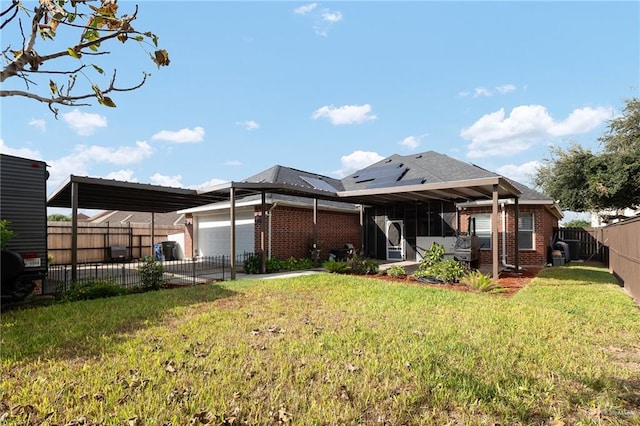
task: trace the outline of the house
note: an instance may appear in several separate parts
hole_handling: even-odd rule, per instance
[[[174,212],[154,214],[152,218],[152,213],[114,210],[105,210],[85,219],[85,222],[97,224],[112,224],[125,225],[129,224],[134,225],[145,225],[150,226],[153,220],[155,226],[178,226],[183,225],[185,218],[184,214]]]
[[[332,248],[342,248],[347,244],[360,245],[360,208],[355,204],[322,199],[317,202],[316,230],[314,235],[314,202],[311,198],[282,194],[266,193],[264,203],[266,211],[262,212],[262,200],[260,194],[246,196],[236,204],[235,220],[236,226],[236,252],[240,254],[245,253],[256,253],[260,251],[261,236],[265,235],[265,252],[269,258],[285,259],[290,257],[301,258],[310,257],[315,240],[320,257],[327,257]],[[222,202],[184,210],[178,213],[186,214],[189,224],[185,253],[191,253],[195,257],[204,256],[227,255],[231,248],[230,225],[230,202]],[[344,189],[340,180],[292,168],[277,165],[246,179],[244,183],[263,185],[286,185],[301,189],[327,189],[331,194]]]
[[[458,235],[473,232],[468,226],[473,223],[480,244],[479,259],[482,264],[493,264],[495,259],[505,267],[516,265],[541,265],[547,263],[552,232],[562,214],[553,200],[523,185],[477,166],[431,151],[407,156],[393,155],[340,180],[287,167],[275,166],[243,181],[212,189],[213,192],[254,189],[255,193],[237,200],[231,195],[228,201],[182,210],[193,223],[189,237],[194,257],[234,252],[231,234],[235,233],[235,252],[261,252],[279,258],[306,257],[314,244],[320,245],[320,258],[327,258],[330,249],[350,243],[368,257],[387,260],[419,260],[433,242],[440,242],[451,253]],[[231,216],[234,211],[236,230],[231,232]],[[284,190],[293,191],[295,195],[285,195]],[[516,216],[519,225],[517,235],[515,231]]]

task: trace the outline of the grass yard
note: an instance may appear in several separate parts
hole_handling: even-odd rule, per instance
[[[509,298],[350,276],[323,274],[293,278],[229,282],[3,313],[1,320],[0,424],[95,425],[278,424],[322,425],[337,424],[549,424],[554,426],[580,424],[640,424],[640,310],[602,268],[581,265],[545,269],[526,287]]]

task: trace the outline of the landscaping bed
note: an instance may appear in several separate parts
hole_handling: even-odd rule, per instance
[[[518,273],[507,271],[501,273],[498,281],[499,289],[490,293],[493,294],[509,297],[514,295],[521,289],[525,287],[532,279],[536,277],[543,267],[528,267]],[[418,280],[415,276],[408,275],[396,277],[385,274],[380,274],[376,275],[367,275],[370,277],[386,281],[420,285],[462,292],[473,291],[468,287],[459,283],[431,283],[424,280]]]

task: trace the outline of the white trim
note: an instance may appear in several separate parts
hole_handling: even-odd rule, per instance
[[[188,213],[197,214],[230,209],[230,202],[218,202],[220,203],[215,203],[178,211],[177,213]],[[266,203],[268,204],[278,204],[278,206],[298,207],[299,208],[313,209],[313,204],[276,199]],[[359,207],[354,204],[352,208],[344,207],[336,207],[319,204],[318,210],[323,211],[332,211],[359,214]],[[261,205],[261,200],[257,199],[236,203],[236,208],[241,207],[254,206]]]

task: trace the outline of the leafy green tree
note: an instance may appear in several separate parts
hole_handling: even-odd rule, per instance
[[[93,80],[104,75],[103,69],[94,61],[111,53],[105,49],[115,43],[138,42],[158,67],[170,65],[167,50],[157,49],[158,37],[152,32],[135,30],[133,24],[138,14],[138,6],[124,14],[118,14],[117,0],[101,0],[96,7],[85,0],[39,0],[33,10],[27,10],[20,0],[12,0],[8,6],[4,4],[0,14],[0,30],[5,41],[2,52],[3,65],[0,71],[0,97],[20,96],[46,103],[56,116],[58,111],[55,105],[74,106],[89,106],[88,100],[93,99],[103,106],[116,107],[110,93],[136,90],[144,84],[149,74],[145,72],[136,84],[120,87],[116,86],[116,68],[107,83],[100,85]],[[17,84],[8,89],[6,82],[22,79],[22,84]],[[18,40],[19,45],[11,45],[8,40]],[[5,37],[10,30],[12,37]],[[149,47],[156,50],[150,52]]]
[[[69,216],[62,214],[50,214],[47,219],[49,220],[47,221],[56,221],[67,222],[71,221],[71,218]]]
[[[580,212],[607,209],[619,209],[640,205],[640,101],[637,97],[625,101],[626,105],[621,115],[609,121],[607,131],[599,139],[603,147],[602,152],[594,153],[576,144],[572,145],[565,150],[553,146],[550,151],[550,158],[544,159],[543,164],[538,170],[535,177],[536,186],[559,202],[561,208]]]
[[[562,224],[563,227],[572,228],[578,228],[591,227],[591,222],[588,221],[583,219],[576,219],[572,220]]]

